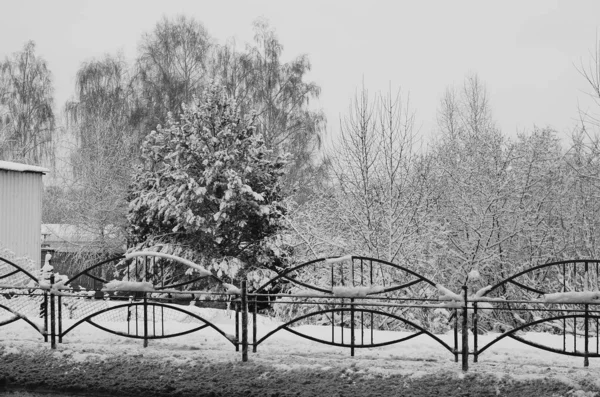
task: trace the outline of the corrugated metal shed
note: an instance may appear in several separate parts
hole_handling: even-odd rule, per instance
[[[41,245],[42,198],[43,190],[42,176],[49,171],[45,168],[10,162],[0,161],[0,244],[12,251],[18,256],[27,256],[39,264]]]

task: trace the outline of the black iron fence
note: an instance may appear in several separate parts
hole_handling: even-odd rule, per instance
[[[255,353],[262,344],[282,330],[315,342],[349,349],[352,356],[356,349],[375,348],[403,342],[424,334],[435,341],[458,361],[461,356],[463,370],[468,370],[470,354],[476,363],[482,354],[504,338],[511,338],[540,349],[560,354],[583,357],[585,366],[589,365],[589,357],[600,357],[599,261],[589,260],[550,263],[524,270],[492,286],[474,289],[464,285],[457,293],[402,266],[373,258],[353,256],[317,260],[305,263],[278,274],[250,292],[244,279],[239,289],[192,263],[172,256],[152,253],[142,253],[109,259],[94,265],[68,279],[57,280],[53,274],[38,278],[7,259],[0,259],[0,326],[23,320],[39,332],[53,349],[82,324],[88,324],[110,333],[141,340],[146,347],[152,339],[173,338],[211,328],[223,337],[224,343],[232,345],[247,360],[250,347]],[[235,311],[235,323],[232,334],[203,316],[197,306],[228,307]],[[542,341],[528,339],[525,331],[545,332],[562,337],[562,346],[545,345]],[[302,328],[302,324],[318,324],[331,330],[326,334],[313,335]],[[450,344],[436,333],[440,320],[454,333]],[[274,327],[266,327],[258,321],[259,313],[276,316],[280,321]],[[478,333],[484,329],[497,331],[496,338],[481,346]],[[81,288],[81,278],[90,278],[103,287],[90,290]],[[405,331],[382,340],[377,330]],[[283,282],[288,293],[269,293],[270,290],[280,290]],[[175,329],[170,326],[172,320],[186,325]]]

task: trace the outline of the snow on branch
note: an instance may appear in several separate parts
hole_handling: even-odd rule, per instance
[[[493,311],[494,308],[492,304],[487,302],[478,302],[477,305],[478,312],[482,312],[485,313]],[[455,300],[443,303],[443,307],[461,309],[464,307],[464,304]],[[468,303],[468,312],[474,312],[474,307],[473,302]]]
[[[384,287],[380,286],[369,286],[371,287],[362,286],[352,287],[339,286],[331,288],[335,297],[365,297],[370,294],[379,293],[384,291]]]
[[[450,300],[459,301],[464,300],[462,296],[453,292],[447,288],[440,284],[436,284],[436,287],[440,293],[441,294],[438,299],[441,300]]]
[[[352,259],[352,255],[347,255],[343,256],[335,258],[327,258],[325,259],[325,263],[328,264],[338,263],[346,261],[351,261]]]
[[[472,297],[475,300],[482,298],[484,294],[491,290],[492,286],[490,285],[487,286],[482,288],[477,291]]]
[[[149,282],[137,282],[129,281],[111,280],[110,282],[106,283],[102,291],[135,291],[150,292],[155,291],[154,286]]]
[[[481,280],[481,276],[478,270],[474,269],[468,273],[468,279],[471,281]]]
[[[172,255],[158,252],[150,251],[140,251],[126,254],[124,258],[129,259],[135,257],[149,256],[153,256],[173,260],[179,262],[187,266],[196,270],[200,273],[200,277],[212,276],[212,273],[201,266],[191,261]]]
[[[565,292],[545,294],[544,297],[544,302],[549,303],[600,303],[600,291],[588,291],[578,292],[572,291],[570,292]]]
[[[317,296],[317,297],[326,295],[326,293],[320,291],[309,289],[297,289],[291,293],[291,295],[300,296],[307,296],[305,297]]]
[[[473,301],[478,301],[483,302],[488,301],[503,301],[506,299],[502,298],[497,298],[487,297],[483,295],[493,288],[490,284],[487,286],[480,289],[473,295],[469,296],[468,300]]]
[[[455,305],[451,304],[447,307],[463,307],[464,303],[461,302],[465,300],[463,296],[455,293],[440,284],[435,285],[441,294],[438,298],[439,300],[454,301],[458,303]],[[504,298],[494,298],[482,296],[490,290],[493,286],[489,285],[478,290],[475,294],[468,296],[468,301],[473,302],[483,302],[500,301],[504,301]],[[478,307],[483,307],[481,303]],[[472,302],[468,305],[472,306]]]
[[[231,294],[241,294],[241,290],[237,287],[232,284],[224,283],[221,285],[226,289],[226,293]]]

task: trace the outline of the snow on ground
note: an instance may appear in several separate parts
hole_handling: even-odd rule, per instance
[[[428,336],[422,335],[401,343],[377,348],[356,348],[354,357],[350,357],[350,349],[324,345],[282,330],[258,346],[258,353],[252,353],[250,346],[249,360],[254,363],[274,366],[279,370],[302,369],[329,369],[352,364],[360,371],[377,376],[388,376],[398,374],[416,377],[432,373],[454,371],[460,376],[462,363],[454,361],[454,355]],[[58,360],[65,359],[82,363],[93,359],[100,360],[119,355],[142,356],[146,359],[154,359],[177,366],[193,366],[200,363],[241,362],[241,355],[227,339],[213,329],[207,328],[197,332],[174,338],[149,341],[149,346],[144,349],[142,341],[108,333],[88,324],[83,324],[67,335],[52,355]],[[600,359],[591,358],[589,368],[583,368],[583,358],[560,355],[531,347],[509,338],[505,338],[482,354],[478,363],[473,363],[473,357],[469,358],[470,372],[495,375],[499,377],[510,375],[513,379],[552,378],[567,383],[573,383],[588,378],[595,382],[600,363]],[[31,354],[40,349],[50,350],[50,344],[43,342],[43,337],[24,321],[18,321],[0,328],[0,354]],[[228,334],[235,335],[235,312],[215,309],[194,308],[194,312],[217,326]],[[298,331],[326,340],[331,338],[331,326],[305,326],[294,327]],[[562,336],[530,333],[519,335],[536,342],[557,345],[562,345]],[[257,323],[259,337],[276,328],[280,323],[259,315]],[[171,320],[165,323],[166,332],[175,332],[189,329],[193,324]],[[378,340],[394,340],[408,335],[410,333],[374,331],[374,337]],[[100,324],[109,328],[126,329],[126,323],[116,324],[107,322]],[[494,338],[497,334],[479,336],[480,347]],[[453,333],[437,336],[452,347]],[[67,329],[74,320],[65,320],[63,329]],[[349,338],[350,330],[346,329],[345,337]]]

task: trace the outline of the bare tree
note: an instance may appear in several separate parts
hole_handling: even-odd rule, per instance
[[[450,272],[455,274],[445,274],[443,278],[465,278],[466,274],[474,268],[491,272],[493,266],[501,260],[502,247],[512,234],[505,234],[509,199],[511,192],[508,186],[511,175],[508,171],[512,157],[512,150],[494,124],[485,88],[476,75],[466,77],[460,96],[452,89],[448,89],[441,102],[438,118],[440,133],[435,149],[436,157],[436,188],[441,192],[436,204],[439,221],[444,224],[447,231],[447,242],[448,252],[443,259],[447,262],[453,262],[453,266],[444,266],[445,272]]]
[[[320,147],[325,124],[324,112],[310,108],[310,101],[319,98],[321,88],[313,82],[306,81],[306,76],[312,68],[308,56],[301,55],[286,63],[281,60],[283,46],[274,31],[263,18],[254,21],[254,45],[248,45],[245,51],[237,52],[232,42],[217,49],[213,65],[212,75],[225,86],[228,92],[237,98],[240,114],[246,114],[252,112],[257,115],[258,128],[265,140],[266,145],[276,154],[287,152],[291,156],[285,183],[287,192],[296,192],[296,198],[302,200],[308,193],[308,186],[324,175],[322,165],[315,156]]]
[[[44,60],[36,55],[34,42],[28,42],[21,52],[16,53],[11,57],[0,63],[0,159],[22,161],[34,164],[51,164],[54,158],[53,137],[55,126],[55,117],[53,111],[53,90],[50,70]]]
[[[596,105],[597,109],[600,109],[600,39],[596,36],[596,44],[593,52],[590,53],[587,65],[582,61],[577,69],[581,75],[586,81],[590,90],[589,94]],[[579,111],[582,131],[588,132],[587,124],[593,126],[596,128],[600,127],[600,113],[596,114],[588,112],[580,108]]]
[[[82,247],[81,253],[90,252],[98,252],[104,255],[122,250],[126,234],[127,192],[134,166],[137,162],[138,145],[140,133],[135,114],[134,96],[128,66],[121,57],[107,56],[101,59],[83,63],[77,74],[75,98],[65,104],[65,110],[68,122],[67,129],[74,137],[75,144],[69,160],[72,171],[68,176],[64,176],[63,186],[65,190],[59,198],[62,209],[66,209],[66,216],[61,217],[65,222],[76,226],[81,231],[96,238],[92,246]]]
[[[193,96],[199,94],[207,82],[207,71],[211,56],[212,40],[203,25],[194,19],[182,15],[174,19],[163,18],[155,27],[152,32],[144,34],[139,49],[139,53],[136,64],[136,83],[138,90],[138,110],[144,122],[144,130],[148,132],[156,128],[157,124],[165,124],[168,111],[178,115],[181,110],[182,104],[191,102]]]
[[[429,157],[419,152],[414,125],[414,114],[400,92],[383,94],[371,99],[367,90],[363,87],[352,100],[348,113],[341,120],[341,136],[330,156],[331,166],[329,186],[304,205],[294,211],[291,216],[300,244],[304,244],[314,251],[325,252],[329,255],[349,253],[369,255],[388,260],[416,266],[420,264],[419,252],[423,251],[429,234],[437,229],[431,226],[427,208],[432,196],[427,182],[430,169]],[[310,211],[316,211],[318,215],[312,215]]]

